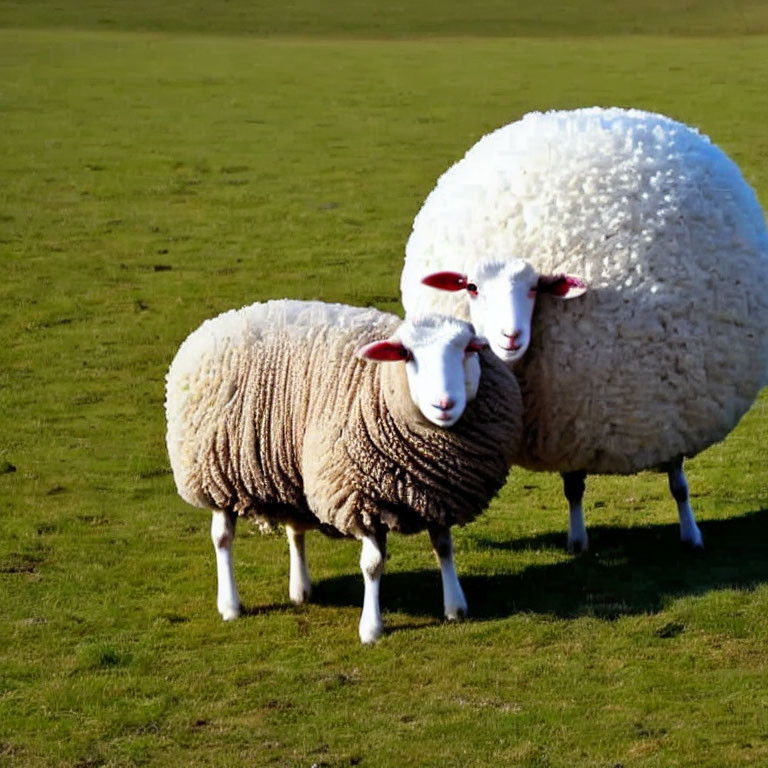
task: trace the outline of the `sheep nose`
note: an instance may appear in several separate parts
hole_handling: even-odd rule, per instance
[[[445,394],[439,401],[439,405],[440,409],[446,411],[451,409],[455,406],[455,401]]]
[[[509,333],[503,330],[502,333],[503,336],[510,339],[514,341],[518,340],[522,334],[522,330],[516,330],[511,333]]]

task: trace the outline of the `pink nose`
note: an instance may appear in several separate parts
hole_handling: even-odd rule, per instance
[[[446,411],[451,409],[456,404],[451,398],[446,395],[442,397],[439,401],[439,405],[442,410]]]
[[[521,330],[516,330],[510,334],[502,330],[502,335],[514,341],[516,341],[521,336],[522,332]]]

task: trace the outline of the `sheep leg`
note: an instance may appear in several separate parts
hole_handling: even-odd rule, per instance
[[[588,550],[588,537],[584,519],[582,503],[585,487],[586,471],[573,471],[562,473],[564,493],[569,505],[569,521],[568,550],[574,554],[579,554]]]
[[[443,592],[444,612],[447,619],[454,620],[466,617],[468,613],[466,600],[455,570],[453,554],[453,543],[450,528],[442,526],[430,526],[428,530],[433,550],[439,563],[441,573]]]
[[[289,597],[292,602],[298,604],[304,603],[310,597],[311,585],[309,573],[306,561],[305,544],[305,532],[286,524],[286,533],[289,545],[290,568],[289,587]]]
[[[680,533],[682,543],[696,550],[703,549],[703,537],[697,525],[689,500],[689,488],[683,469],[683,457],[681,456],[664,467],[667,471],[670,491],[677,504],[680,524]]]
[[[233,620],[239,616],[240,610],[240,602],[238,593],[235,583],[231,555],[231,549],[235,534],[237,514],[231,511],[214,511],[212,516],[211,535],[215,551],[217,570],[217,607],[224,621]]]
[[[368,535],[362,536],[362,549],[360,563],[364,581],[364,594],[363,607],[359,627],[359,635],[362,643],[367,644],[375,642],[381,635],[383,631],[379,599],[380,580],[383,572],[386,556],[386,532],[380,531],[375,535]]]

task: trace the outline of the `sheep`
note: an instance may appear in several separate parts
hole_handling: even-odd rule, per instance
[[[764,384],[768,354],[768,236],[761,206],[734,162],[700,132],[665,116],[637,110],[593,108],[530,114],[482,138],[440,178],[416,216],[407,245],[400,287],[406,315],[416,309],[446,312],[469,320],[519,377],[524,400],[524,445],[520,464],[534,470],[561,472],[569,508],[569,549],[576,552],[588,549],[582,504],[586,474],[630,474],[654,468],[666,471],[680,519],[681,541],[696,549],[704,545],[691,508],[683,461],[726,437],[747,410]]]
[[[188,504],[213,510],[211,531],[216,557],[218,582],[217,607],[224,620],[236,619],[241,609],[230,556],[237,516],[247,516],[267,525],[284,524],[289,544],[289,597],[295,604],[309,599],[310,581],[305,555],[305,532],[313,529],[362,541],[361,566],[365,587],[359,634],[362,643],[376,642],[383,630],[379,605],[379,583],[385,559],[387,530],[410,534],[427,529],[441,569],[445,616],[452,620],[467,614],[467,603],[455,572],[450,526],[469,522],[481,512],[504,484],[521,432],[521,396],[515,376],[487,350],[468,322],[432,315],[406,321],[377,309],[290,300],[273,300],[230,311],[203,323],[181,345],[169,369],[166,386],[167,448],[178,493]]]

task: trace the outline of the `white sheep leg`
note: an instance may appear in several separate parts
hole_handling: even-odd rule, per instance
[[[305,546],[305,532],[298,530],[289,525],[285,525],[289,547],[290,566],[289,589],[289,596],[292,603],[301,604],[308,600],[311,592],[311,585],[309,573],[306,561]]]
[[[429,534],[433,549],[439,563],[441,573],[443,592],[444,612],[447,619],[454,620],[466,617],[468,613],[467,603],[455,569],[453,554],[453,545],[451,533],[449,527],[429,527]]]
[[[237,516],[234,512],[214,511],[212,516],[211,535],[215,551],[217,570],[217,608],[225,621],[233,620],[239,616],[240,610],[240,602],[238,593],[235,583],[231,555],[232,544],[234,539]]]
[[[564,493],[569,504],[569,521],[568,550],[572,553],[577,554],[588,551],[588,537],[583,512],[582,502],[585,489],[586,472],[582,471],[562,473]]]
[[[364,581],[364,594],[363,607],[359,627],[359,634],[362,643],[367,644],[375,642],[382,635],[383,627],[380,610],[379,597],[380,580],[384,569],[386,554],[386,533],[381,533],[376,536],[363,536],[360,563]]]
[[[667,466],[668,478],[670,491],[677,504],[680,524],[680,533],[682,542],[693,549],[703,549],[703,537],[696,523],[693,511],[689,501],[689,488],[683,469],[683,459],[681,457],[674,462]]]

